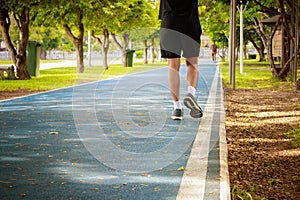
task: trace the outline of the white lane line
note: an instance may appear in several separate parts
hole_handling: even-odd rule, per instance
[[[208,98],[208,100],[205,106],[204,116],[201,121],[191,152],[180,186],[178,194],[176,200],[200,200],[204,198],[206,180],[207,166],[209,150],[210,142],[211,129],[213,121],[213,117],[215,109],[217,85],[218,81],[218,75],[219,71],[217,67],[214,77],[213,81]]]
[[[227,161],[228,154],[225,125],[225,114],[224,97],[224,93],[223,88],[222,81],[220,82],[221,86],[221,90],[220,88],[221,94],[220,94],[221,99],[220,122],[220,134],[219,132],[220,141],[219,145],[220,149],[220,200],[229,200],[231,199],[230,192],[230,186],[228,166],[228,159]],[[220,77],[221,79],[221,75],[219,75]]]

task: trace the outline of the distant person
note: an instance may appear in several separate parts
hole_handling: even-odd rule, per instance
[[[174,109],[171,118],[175,120],[183,120],[183,109],[180,100],[180,78],[179,73],[181,56],[185,58],[187,70],[187,82],[188,84],[187,93],[183,101],[184,105],[189,108],[191,117],[196,118],[200,118],[203,114],[201,109],[197,102],[196,95],[196,90],[198,82],[198,58],[200,50],[200,37],[202,32],[199,19],[198,6],[198,0],[161,0],[160,3],[159,19],[162,20],[160,32],[160,40],[161,54],[162,58],[168,59],[169,73],[168,71],[170,92],[172,96]]]
[[[214,40],[213,43],[210,48],[211,48],[212,56],[212,58],[213,62],[217,62],[216,61],[217,47],[218,48]]]

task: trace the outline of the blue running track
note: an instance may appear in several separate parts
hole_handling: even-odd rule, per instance
[[[170,119],[173,105],[168,87],[167,68],[160,69],[118,77],[113,79],[105,80],[3,101],[0,102],[0,164],[0,199],[12,200],[19,199],[70,199],[129,200],[134,199],[138,200],[191,199],[230,199],[229,184],[227,164],[227,150],[224,123],[225,119],[222,84],[219,67],[215,65],[200,65],[199,70],[199,80],[197,96],[199,102],[204,111],[204,117],[200,119],[190,118],[188,109],[184,109],[184,121],[175,121]],[[181,82],[181,98],[183,98],[187,89],[185,78],[186,69],[183,65],[180,72]]]

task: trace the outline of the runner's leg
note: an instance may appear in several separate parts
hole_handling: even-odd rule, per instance
[[[195,89],[197,88],[198,80],[198,57],[190,57],[192,58],[188,58],[186,59],[187,73],[187,78],[188,86],[191,86],[195,88]]]
[[[169,72],[168,70],[169,83],[170,91],[174,102],[179,101],[180,97],[180,91],[179,93],[180,87],[180,78],[179,74],[180,64],[180,58],[169,58],[168,60]]]

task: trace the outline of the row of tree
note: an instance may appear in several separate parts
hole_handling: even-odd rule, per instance
[[[78,72],[84,72],[83,58],[84,46],[84,38],[87,34],[87,31],[91,31],[91,35],[99,44],[102,55],[106,57],[110,44],[110,38],[114,41],[117,47],[122,51],[123,57],[123,65],[125,66],[127,62],[126,49],[127,51],[129,40],[135,39],[143,42],[145,55],[148,47],[154,44],[154,39],[158,38],[159,22],[157,17],[159,1],[141,0],[133,0],[129,1],[121,0],[73,0],[69,1],[65,0],[27,0],[20,2],[17,0],[0,0],[1,4],[0,17],[0,25],[2,32],[2,36],[13,60],[17,68],[19,79],[29,79],[30,76],[27,71],[26,60],[26,46],[30,36],[39,36],[39,31],[34,32],[33,30],[38,30],[46,27],[41,40],[50,47],[59,42],[60,38],[54,38],[54,32],[59,32],[64,31],[64,35],[67,36],[66,43],[70,41],[77,54],[77,68]],[[246,52],[246,47],[249,42],[254,46],[259,54],[260,62],[265,59],[265,50],[267,53],[267,58],[272,62],[272,39],[275,29],[262,23],[264,19],[279,15],[280,19],[275,25],[282,22],[291,47],[297,45],[292,33],[291,12],[294,8],[294,1],[290,0],[245,0],[237,1],[237,5],[242,4],[247,8],[244,13],[244,52]],[[199,16],[204,34],[208,35],[211,39],[217,41],[219,46],[227,47],[229,34],[229,20],[230,0],[199,0]],[[289,72],[288,67],[278,68],[272,65],[274,77],[278,77],[285,78]],[[15,43],[11,39],[17,35],[19,39],[18,48],[15,48]],[[18,31],[11,31],[12,26],[12,21],[14,21]],[[108,69],[106,59],[104,59],[103,67]],[[237,32],[242,28],[237,25]],[[298,58],[295,55],[293,59]],[[239,44],[238,38],[236,43]]]
[[[106,55],[109,47],[109,35],[111,35],[118,47],[122,50],[123,56],[123,65],[127,65],[127,60],[126,51],[128,46],[131,30],[137,29],[143,27],[157,27],[157,9],[153,3],[147,0],[133,0],[129,1],[121,0],[91,0],[87,1],[83,0],[47,0],[43,1],[35,0],[26,0],[21,2],[17,0],[1,0],[0,19],[0,25],[2,32],[2,36],[4,41],[13,61],[17,68],[17,75],[19,79],[31,79],[27,69],[26,54],[27,45],[29,38],[30,28],[35,27],[51,27],[58,30],[63,29],[67,37],[73,45],[77,56],[77,71],[81,73],[84,72],[84,61],[83,63],[84,53],[83,49],[84,43],[84,37],[87,31],[85,30],[90,30],[94,39],[98,41],[103,55]],[[15,47],[16,43],[12,39],[12,33],[10,30],[13,20],[18,28],[19,35],[18,48]],[[155,32],[147,32],[147,35],[144,35],[144,40],[152,37]],[[107,63],[104,63],[104,68],[108,68]],[[119,33],[119,37],[115,36]],[[123,39],[122,43],[119,39]]]

